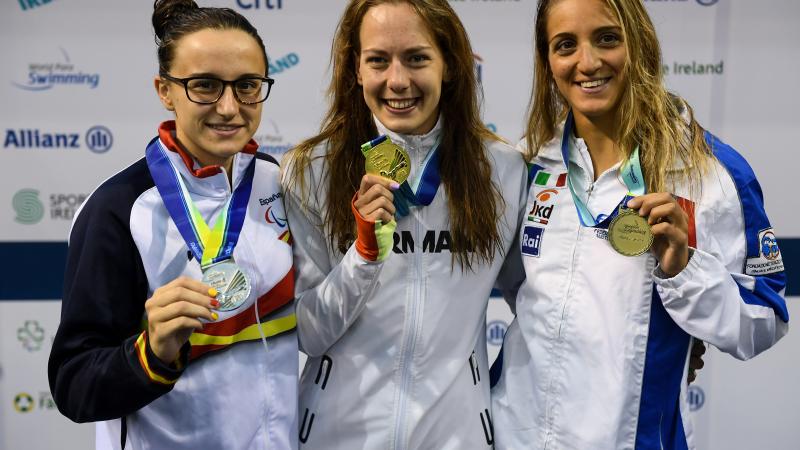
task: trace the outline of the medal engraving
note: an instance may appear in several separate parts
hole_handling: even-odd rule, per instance
[[[365,167],[367,173],[379,175],[393,180],[398,183],[403,183],[408,177],[410,173],[410,159],[405,149],[387,139],[369,150],[365,155],[366,159]]]
[[[251,285],[245,273],[231,260],[226,260],[210,266],[203,270],[203,277],[202,282],[208,284],[218,291],[217,299],[220,303],[219,311],[228,311],[236,309],[244,303],[248,297],[251,291]]]
[[[651,230],[646,218],[640,216],[636,211],[626,208],[621,208],[619,214],[614,219],[609,226],[608,233],[608,239],[613,248],[619,253],[626,256],[638,256],[648,251],[652,245],[653,237]]]

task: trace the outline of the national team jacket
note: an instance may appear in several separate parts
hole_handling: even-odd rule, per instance
[[[609,245],[607,228],[613,213],[596,227],[582,227],[567,182],[567,169],[561,153],[561,130],[554,140],[543,148],[534,162],[525,221],[519,232],[519,249],[527,278],[513,304],[516,316],[505,336],[502,355],[494,369],[503,368],[492,394],[497,449],[693,449],[691,424],[686,399],[686,378],[692,335],[739,359],[746,360],[773,346],[788,330],[788,313],[783,296],[786,279],[778,245],[763,206],[762,192],[753,171],[738,153],[711,134],[705,135],[716,157],[694,191],[681,183],[674,194],[687,214],[691,255],[688,265],[674,278],[665,278],[651,252],[633,258],[620,255]],[[619,164],[593,180],[591,159],[582,140],[571,137],[569,169],[582,181],[576,190],[593,214],[614,212],[628,191],[619,178]]]
[[[323,219],[328,184],[323,145],[314,151],[306,185],[311,197],[305,206],[295,183],[285,183],[286,203],[295,241],[294,252],[297,271],[296,308],[301,349],[310,356],[301,376],[299,420],[301,449],[487,449],[493,446],[485,324],[487,301],[503,264],[503,257],[511,247],[525,199],[526,168],[519,152],[507,145],[496,142],[486,144],[493,169],[492,179],[506,200],[499,224],[503,240],[503,251],[491,263],[475,265],[472,272],[452,264],[450,248],[450,227],[444,187],[438,189],[431,205],[411,208],[409,215],[398,219],[389,257],[382,261],[368,261],[351,246],[345,254],[330,247]],[[377,122],[378,131],[406,148],[412,161],[411,176],[413,180],[441,133],[441,122],[425,136],[397,135]]]
[[[107,180],[91,194],[75,218],[70,237],[61,320],[49,360],[49,382],[57,406],[64,415],[76,422],[107,421],[108,447],[132,449],[295,449],[297,445],[297,417],[296,406],[298,365],[293,300],[294,278],[290,237],[283,207],[278,164],[268,156],[259,153],[253,140],[233,161],[233,187],[237,186],[252,159],[256,158],[255,172],[245,220],[233,257],[252,282],[251,294],[240,308],[219,313],[219,319],[193,334],[176,364],[163,364],[151,351],[147,337],[144,305],[155,289],[180,276],[201,280],[201,270],[166,210],[144,158]],[[222,211],[232,192],[226,172],[218,166],[200,167],[174,140],[174,122],[165,122],[159,130],[160,144],[185,184],[195,204],[207,223]]]

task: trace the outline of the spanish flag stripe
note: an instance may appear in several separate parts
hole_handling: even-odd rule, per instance
[[[258,299],[258,312],[260,317],[264,317],[292,301],[294,296],[294,269],[292,267],[282,280],[269,291]],[[218,336],[228,336],[233,335],[246,328],[256,323],[254,305],[249,308],[234,316],[218,322],[204,324],[203,334]]]
[[[147,360],[146,351],[146,332],[142,332],[137,339],[135,343],[135,348],[140,364],[149,378],[154,382],[166,385],[174,384],[177,380],[170,380],[158,374],[151,369]]]
[[[293,314],[259,324],[255,324],[244,329],[238,333],[228,336],[217,336],[194,332],[189,339],[192,346],[192,358],[212,350],[239,342],[255,340],[261,339],[262,331],[265,338],[271,337],[296,328],[296,316]]]

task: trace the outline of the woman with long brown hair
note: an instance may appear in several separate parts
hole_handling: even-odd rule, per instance
[[[526,170],[521,155],[490,132],[481,122],[473,53],[461,22],[446,0],[351,0],[338,26],[332,50],[333,75],[329,91],[332,100],[320,134],[302,143],[286,157],[284,186],[289,217],[295,237],[295,262],[298,273],[296,310],[301,347],[309,356],[301,381],[300,410],[300,441],[303,448],[489,448],[493,441],[489,402],[485,327],[486,302],[513,240],[522,208]],[[365,174],[365,151],[390,140],[408,153],[406,181]]]
[[[499,380],[492,390],[497,448],[608,449],[693,448],[686,396],[686,379],[692,335],[739,359],[748,359],[769,348],[787,332],[788,315],[783,295],[786,280],[778,246],[764,209],[760,187],[749,165],[737,152],[698,125],[689,106],[664,88],[660,48],[654,28],[641,0],[541,0],[535,21],[535,78],[526,134],[526,156],[532,164],[527,218],[520,230],[520,246],[526,277],[514,303],[516,318],[509,328],[498,364]]]

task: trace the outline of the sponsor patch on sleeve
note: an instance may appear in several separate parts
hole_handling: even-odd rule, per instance
[[[532,226],[526,226],[523,233],[522,240],[522,247],[521,249],[523,254],[528,256],[539,257],[544,229]]]
[[[752,276],[757,276],[770,274],[784,271],[784,265],[781,256],[780,250],[772,228],[759,231],[758,240],[759,249],[758,256],[752,258],[748,258],[746,262],[745,273]]]

